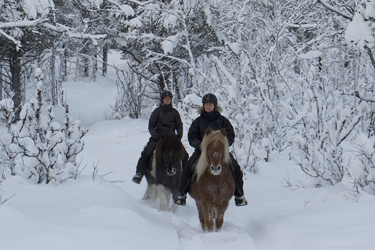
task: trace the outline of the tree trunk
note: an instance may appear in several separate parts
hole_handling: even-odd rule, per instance
[[[10,59],[10,63],[11,83],[11,88],[14,94],[12,98],[12,99],[14,103],[15,112],[15,116],[13,122],[15,122],[19,120],[19,116],[21,109],[22,97],[22,93],[21,72],[21,62],[22,54],[21,50],[17,50],[16,48],[11,52],[13,52]]]
[[[52,103],[54,106],[58,104],[58,89],[56,77],[56,70],[55,59],[56,53],[54,45],[52,48],[52,52],[50,65],[51,83],[51,92],[52,98],[51,96],[52,102]]]
[[[63,47],[64,51],[62,58],[63,56],[62,61],[62,81],[66,81],[67,79],[67,75],[68,71],[67,69],[68,65],[67,60],[68,55],[67,54],[67,49],[64,43]]]
[[[108,55],[108,47],[106,43],[103,48],[103,60],[102,75],[105,76],[106,76],[107,72]]]
[[[84,77],[89,77],[89,59],[85,56],[83,60],[84,60]]]
[[[95,54],[94,57],[93,61],[92,59],[93,63],[93,80],[96,81],[96,75],[98,68],[97,58],[97,54]]]
[[[3,95],[3,91],[2,93],[3,89],[3,83],[2,72],[3,66],[1,61],[0,66],[0,100],[1,102]]]

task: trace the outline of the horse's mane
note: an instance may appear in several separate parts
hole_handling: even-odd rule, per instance
[[[212,146],[214,147],[220,144],[224,146],[224,162],[228,164],[230,164],[229,148],[228,142],[226,136],[223,135],[220,130],[217,130],[205,135],[202,141],[201,146],[201,154],[196,167],[197,178],[199,179],[200,176],[204,173],[207,166],[208,166],[207,155],[207,146],[213,143]]]
[[[178,157],[177,160],[181,160],[184,158],[185,154],[184,147],[182,143],[179,138],[176,135],[173,134],[165,136],[162,136],[157,145],[155,153],[157,163],[158,162],[162,162],[165,153],[170,153]],[[178,154],[176,154],[176,149],[178,152]]]

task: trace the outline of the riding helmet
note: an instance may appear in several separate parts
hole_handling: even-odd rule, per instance
[[[217,98],[214,94],[210,93],[209,93],[205,95],[204,95],[202,99],[203,106],[204,104],[205,103],[210,102],[214,104],[215,108],[216,107],[218,102]]]
[[[163,98],[168,96],[172,98],[173,96],[171,92],[169,91],[165,91],[167,90],[163,91],[162,90],[161,96],[160,96],[162,100]]]

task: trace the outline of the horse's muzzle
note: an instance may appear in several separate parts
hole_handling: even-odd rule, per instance
[[[167,169],[167,174],[171,176],[176,174],[177,171],[175,167],[174,167],[170,169]]]
[[[211,164],[210,169],[213,175],[219,175],[221,172],[222,168],[221,164],[220,164],[216,166],[212,165]]]

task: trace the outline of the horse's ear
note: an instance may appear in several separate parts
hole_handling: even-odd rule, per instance
[[[206,130],[206,133],[204,134],[208,135],[213,132],[212,131],[212,130],[209,126]]]
[[[223,136],[226,136],[226,129],[223,127],[220,131],[222,135],[223,133]]]

